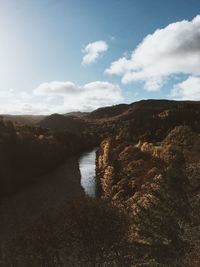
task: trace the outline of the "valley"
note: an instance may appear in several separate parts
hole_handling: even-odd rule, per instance
[[[199,212],[200,180],[199,156],[200,152],[200,102],[186,101],[148,100],[134,103],[98,109],[90,113],[62,115],[54,114],[37,121],[32,118],[30,123],[20,120],[9,122],[7,117],[2,118],[1,125],[1,206],[0,204],[2,245],[1,256],[2,266],[27,266],[27,262],[34,256],[33,266],[69,266],[191,266],[194,255],[198,250],[200,240],[198,235],[200,224]]]

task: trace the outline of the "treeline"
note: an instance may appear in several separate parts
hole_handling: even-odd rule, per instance
[[[61,132],[50,130],[35,126],[24,125],[22,126],[14,126],[12,122],[8,121],[4,121],[1,117],[0,124],[0,197],[1,197],[19,190],[25,186],[38,181],[41,176],[51,171],[63,163],[67,157],[74,155],[94,145],[96,141],[91,135],[89,139],[86,132],[79,135],[73,134],[66,131]]]
[[[151,142],[155,142],[162,141],[173,128],[177,126],[181,126],[186,125],[190,127],[194,131],[198,133],[200,132],[199,118],[200,116],[200,105],[198,104],[194,105],[190,104],[177,104],[173,107],[166,108],[156,107],[156,102],[154,107],[150,105],[145,105],[136,109],[130,110],[130,114],[128,113],[118,120],[116,121],[118,130],[114,132],[117,134],[121,131],[125,135],[126,133],[126,140],[138,141],[139,140]]]

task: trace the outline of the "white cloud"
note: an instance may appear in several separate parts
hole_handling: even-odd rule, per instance
[[[49,110],[48,106],[40,99],[39,98],[34,96],[33,93],[21,92],[11,89],[9,90],[0,90],[0,114],[46,114],[50,111]]]
[[[53,81],[49,83],[44,83],[38,86],[34,91],[35,95],[47,96],[49,97],[50,95],[59,96],[63,96],[63,104],[60,108],[60,112],[76,110],[92,110],[106,105],[110,105],[118,103],[123,100],[123,99],[120,87],[117,85],[112,84],[108,82],[97,81],[93,82],[80,86],[68,81],[64,82]]]
[[[190,76],[184,81],[174,86],[171,92],[171,97],[181,100],[200,100],[200,77],[198,76]]]
[[[8,89],[10,90],[6,90],[0,91],[0,98],[3,99],[10,98],[14,96],[14,90],[12,89]]]
[[[65,82],[59,81],[53,81],[49,83],[43,83],[38,86],[34,91],[35,94],[37,95],[54,94],[61,95],[69,93],[76,93],[77,89],[77,88],[74,83],[73,83],[69,81],[63,81]]]
[[[149,91],[155,91],[160,89],[170,75],[182,73],[192,75],[200,75],[200,14],[191,21],[184,20],[179,22],[173,23],[162,29],[158,29],[152,34],[147,35],[132,53],[131,57],[127,57],[125,56],[114,62],[111,65],[105,72],[112,75],[113,74],[121,76],[123,83],[129,83],[139,81],[143,81],[145,84],[145,89]]]
[[[108,45],[105,41],[99,40],[101,41],[92,42],[94,43],[90,43],[81,51],[85,54],[82,60],[82,64],[85,65],[91,64],[97,61],[97,60],[102,54],[104,52],[108,50]]]
[[[39,84],[39,86],[29,93],[25,92],[19,92],[12,90],[0,90],[0,113],[3,114],[7,113],[12,114],[48,114],[57,112],[60,113],[64,113],[72,111],[90,111],[103,106],[111,105],[119,103],[123,100],[122,93],[120,87],[111,83],[103,81],[96,81],[80,86],[68,81],[63,82],[59,81],[51,81],[53,82]]]

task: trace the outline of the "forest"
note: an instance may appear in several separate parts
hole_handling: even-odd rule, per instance
[[[0,125],[0,141],[1,201],[26,190],[36,184],[40,185],[43,174],[50,173],[73,157],[77,158],[80,153],[98,145],[96,160],[96,179],[98,186],[98,194],[95,199],[82,194],[69,200],[53,214],[41,214],[33,224],[28,225],[21,231],[1,240],[0,266],[8,267],[47,266],[51,267],[76,266],[148,266],[197,267],[200,263],[199,253],[200,243],[199,231],[200,227],[199,209],[200,205],[200,126],[199,122],[200,114],[200,104],[196,102],[185,102],[148,100],[126,105],[118,106],[102,109],[76,117],[64,115],[48,117],[36,124],[21,124],[1,118]],[[69,123],[73,125],[67,131]]]

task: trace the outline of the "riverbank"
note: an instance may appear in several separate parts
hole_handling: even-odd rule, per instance
[[[61,211],[65,210],[70,203],[75,199],[85,195],[80,183],[80,172],[77,158],[73,157],[66,161],[66,163],[48,175],[41,177],[41,182],[33,185],[14,195],[3,200],[0,206],[0,235],[2,241],[7,240],[17,233],[24,232],[27,228],[31,228],[42,217],[55,216]]]

